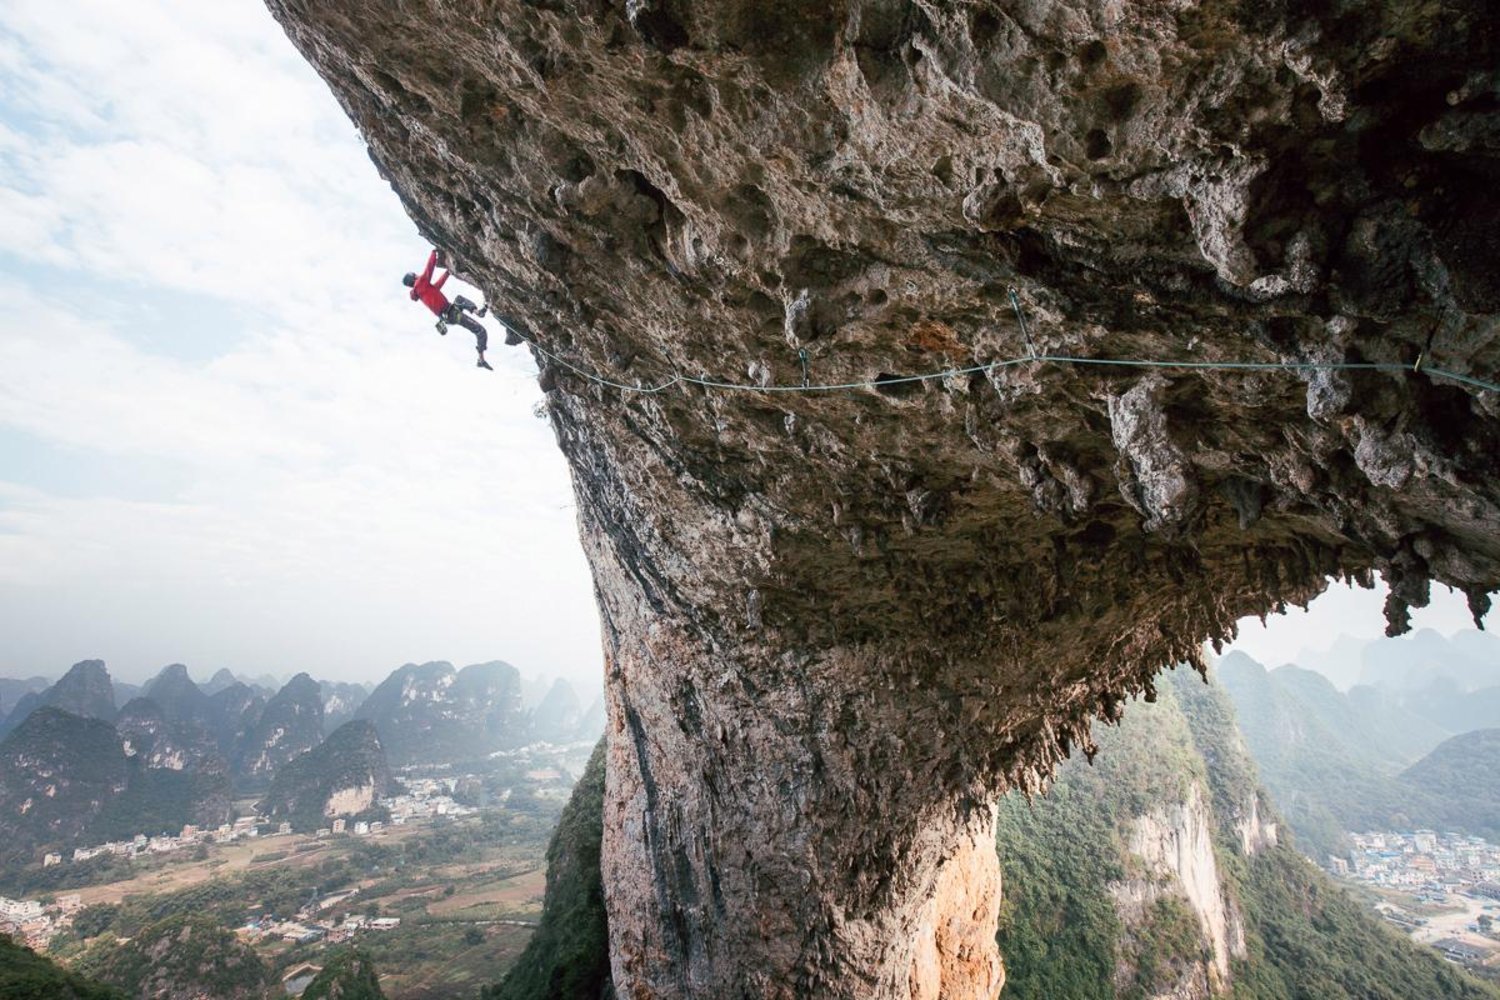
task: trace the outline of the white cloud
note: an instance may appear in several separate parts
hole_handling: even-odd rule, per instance
[[[212,294],[290,316],[329,306],[331,283],[344,289],[340,307],[364,317],[371,302],[400,291],[393,282],[421,256],[410,225],[373,169],[334,101],[261,6],[255,3],[122,5],[104,0],[77,0],[63,8],[53,4],[14,0],[0,32],[7,98],[30,122],[24,148],[5,141],[0,187],[11,191],[0,205],[0,249],[84,268],[97,275]]]
[[[23,433],[77,460],[152,463],[169,463],[186,485],[152,498],[49,492],[0,468],[0,672],[58,670],[82,656],[101,656],[130,674],[173,660],[259,672],[308,669],[322,676],[375,676],[409,658],[512,659],[519,667],[597,679],[600,650],[590,584],[576,536],[567,473],[546,426],[531,413],[539,397],[528,357],[503,347],[492,321],[494,373],[473,369],[472,337],[460,330],[439,339],[430,314],[408,300],[399,275],[420,265],[427,252],[328,93],[257,2],[128,4],[83,0],[64,5],[10,0],[0,32],[0,237],[0,432]]]

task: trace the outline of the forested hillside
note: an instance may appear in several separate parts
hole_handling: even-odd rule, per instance
[[[1387,928],[1303,858],[1287,841],[1234,725],[1233,708],[1223,692],[1182,669],[1164,678],[1157,703],[1132,702],[1120,727],[1099,730],[1100,752],[1092,766],[1077,756],[1063,766],[1051,791],[1031,802],[1013,795],[1002,802],[1000,846],[1006,889],[1000,940],[1007,967],[1006,1000],[1212,995],[1254,999],[1489,998],[1499,995]],[[1140,829],[1163,825],[1183,845],[1206,833],[1210,853],[1173,866],[1154,864],[1150,843]],[[1228,981],[1217,981],[1214,962],[1227,949]],[[1141,892],[1142,873],[1154,874],[1155,891]],[[1224,914],[1222,931],[1213,925],[1216,907]],[[1207,823],[1195,830],[1194,812]]]
[[[1417,709],[1448,691],[1455,703],[1477,700],[1476,717],[1489,695],[1489,688],[1462,694],[1446,674],[1425,681],[1380,659],[1376,673],[1390,685],[1405,683],[1403,691],[1364,685],[1340,693],[1322,674],[1287,664],[1270,671],[1242,654],[1230,654],[1219,665],[1223,687],[1233,700],[1244,739],[1276,804],[1297,834],[1299,846],[1314,860],[1347,853],[1347,831],[1439,828],[1500,840],[1500,740],[1493,729],[1452,735]],[[1451,722],[1464,716],[1457,707],[1432,714]]]

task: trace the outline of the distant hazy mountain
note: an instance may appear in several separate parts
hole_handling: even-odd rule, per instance
[[[1463,691],[1500,685],[1500,639],[1490,633],[1472,629],[1458,631],[1448,638],[1429,628],[1394,638],[1361,639],[1343,633],[1326,649],[1303,648],[1294,660],[1297,665],[1323,673],[1338,688],[1345,690],[1359,684],[1373,685],[1392,692],[1421,689],[1439,678],[1450,680]]]
[[[103,660],[85,660],[74,665],[57,682],[39,692],[32,692],[22,696],[13,710],[0,725],[0,735],[15,730],[38,707],[50,706],[78,716],[109,721],[114,718],[116,707],[114,690]]]
[[[1464,733],[1445,742],[1400,775],[1397,780],[1409,797],[1408,809],[1414,826],[1479,835],[1493,841],[1500,841],[1500,728]]]
[[[524,674],[521,681],[521,698],[523,710],[532,711],[537,707],[550,690],[552,685],[551,679],[545,675],[539,674]]]
[[[1401,699],[1401,703],[1409,712],[1450,733],[1459,734],[1479,729],[1500,727],[1500,685],[1466,691],[1450,677],[1436,677],[1427,686],[1407,691]]]
[[[1242,653],[1230,653],[1219,662],[1218,675],[1235,708],[1241,731],[1264,781],[1306,850],[1321,860],[1327,853],[1342,853],[1346,847],[1345,832],[1391,816],[1400,803],[1389,780],[1440,743],[1448,733],[1407,712],[1378,690],[1358,687],[1343,695],[1322,674],[1287,665],[1270,671]]]
[[[164,667],[142,690],[142,695],[149,698],[157,704],[166,718],[175,722],[194,721],[207,724],[210,716],[209,698],[190,677],[186,667],[179,663]]]
[[[212,696],[233,685],[242,683],[228,668],[220,668],[209,681],[200,686],[206,695]]]
[[[298,755],[316,746],[323,738],[324,712],[320,685],[305,673],[299,673],[267,702],[257,718],[246,726],[235,754],[236,773],[253,784],[267,782],[277,769]]]
[[[1363,655],[1372,641],[1341,633],[1329,648],[1318,650],[1304,647],[1292,662],[1324,674],[1339,689],[1346,690],[1360,682],[1364,664]]]
[[[1342,750],[1363,761],[1367,760],[1392,773],[1416,760],[1450,735],[1448,731],[1411,714],[1399,701],[1375,688],[1360,685],[1345,693],[1339,691],[1319,672],[1288,664],[1269,671],[1243,653],[1230,653],[1216,666],[1222,683],[1234,700],[1239,721],[1254,749],[1259,739],[1268,755],[1280,750],[1298,752],[1306,746],[1325,747],[1331,739]]]
[[[116,734],[129,765],[127,792],[113,800],[89,830],[95,840],[127,839],[139,833],[152,834],[178,831],[185,822],[212,827],[228,819],[230,808],[230,769],[216,739],[200,721],[192,719],[170,720],[152,698],[138,697],[125,704],[115,722]]]
[[[258,676],[258,677],[245,679],[245,683],[268,698],[272,696],[284,686],[284,682],[267,673]]]
[[[566,680],[557,678],[532,713],[531,720],[531,732],[534,739],[557,743],[562,743],[575,739],[582,713],[578,697]]]
[[[0,727],[3,727],[3,721],[25,695],[43,691],[53,683],[48,678],[37,676],[25,679],[0,677]]]
[[[1449,680],[1465,691],[1500,685],[1500,639],[1474,629],[1458,633],[1451,640],[1430,629],[1424,629],[1402,637],[1371,642],[1363,654],[1362,682],[1395,691],[1420,689],[1439,678]]]
[[[330,733],[353,717],[372,689],[368,685],[344,682],[320,681],[319,685],[323,703],[325,733]]]
[[[266,705],[266,699],[258,692],[242,682],[236,681],[209,696],[207,706],[208,725],[223,754],[229,759],[233,758],[236,750],[245,740],[246,734],[259,718]]]
[[[607,711],[602,694],[597,696],[581,716],[577,728],[577,739],[594,739],[604,732],[607,721]]]
[[[1326,651],[1302,651],[1296,665],[1320,672],[1353,695],[1362,688],[1379,690],[1385,701],[1400,707],[1408,716],[1423,720],[1427,729],[1448,736],[1479,729],[1500,727],[1500,639],[1479,630],[1463,630],[1447,638],[1429,628],[1403,637],[1361,641],[1343,635]],[[1400,731],[1391,733],[1399,739]]]
[[[455,669],[451,663],[439,661],[420,665],[408,664],[391,673],[369,696],[354,715],[374,723],[393,765],[447,762],[476,757],[498,750],[524,744],[528,737],[526,720],[521,707],[520,675],[511,665],[498,661]]]
[[[374,807],[376,799],[388,793],[391,782],[386,756],[375,726],[367,720],[354,720],[342,726],[315,748],[299,755],[278,770],[268,792],[258,808],[269,817],[290,819],[298,830],[312,829],[325,824],[333,817],[358,815]]]

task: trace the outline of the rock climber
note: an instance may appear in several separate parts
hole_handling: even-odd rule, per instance
[[[448,270],[434,280],[433,273],[440,261],[440,251],[434,248],[421,275],[409,273],[403,277],[403,284],[411,289],[410,297],[414,301],[421,301],[438,317],[437,330],[444,336],[450,323],[461,325],[476,336],[478,358],[477,367],[493,370],[485,358],[488,337],[484,326],[478,321],[486,315],[489,306],[480,307],[460,294],[451,302],[440,290],[450,275]]]

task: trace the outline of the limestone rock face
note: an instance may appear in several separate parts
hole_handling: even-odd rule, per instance
[[[1213,847],[1213,821],[1200,785],[1193,783],[1185,802],[1159,808],[1134,820],[1126,846],[1141,866],[1140,874],[1111,887],[1117,908],[1127,926],[1138,927],[1145,923],[1145,912],[1164,895],[1183,896],[1196,918],[1210,959],[1201,972],[1205,989],[1194,995],[1205,996],[1225,993],[1229,983],[1231,959],[1245,957],[1243,921],[1232,902],[1226,899]]]
[[[1000,979],[986,935],[963,928],[987,920],[999,876],[971,865],[961,892],[947,873],[987,831],[997,789],[1033,785],[1166,663],[1190,658],[1240,616],[1311,598],[1332,574],[1386,574],[1395,631],[1435,579],[1466,590],[1478,614],[1500,579],[1500,399],[1432,369],[1492,380],[1500,366],[1500,174],[1495,161],[1496,21],[1482,0],[1411,4],[995,3],[496,0],[464,5],[386,0],[267,0],[292,39],[330,83],[419,227],[534,347],[549,414],[570,463],[605,626],[609,718],[604,863],[615,986],[627,997],[990,997]],[[1299,365],[1291,370],[1168,368],[1021,361],[1029,356]],[[764,388],[863,383],[855,389],[803,393],[708,387],[680,377]],[[902,377],[990,365],[924,381]]]

